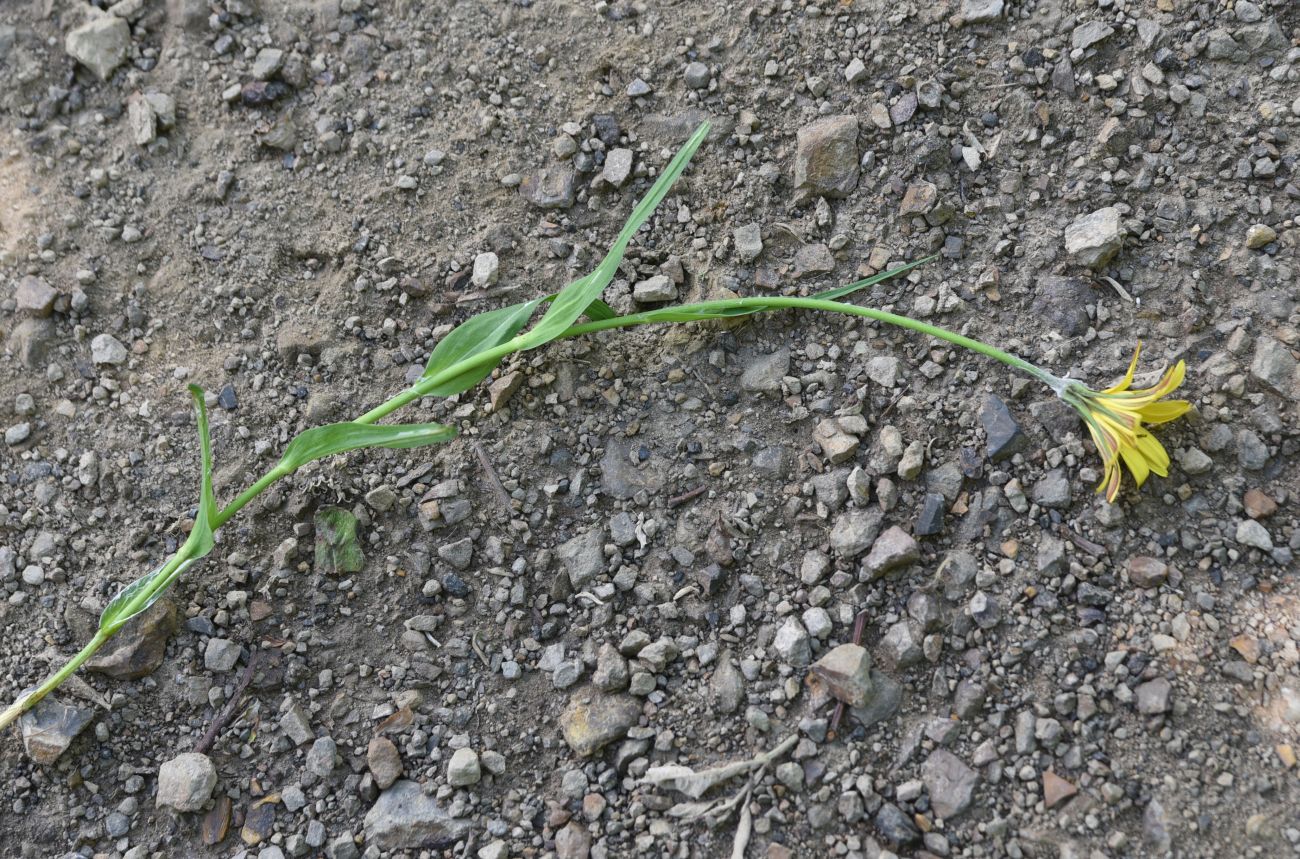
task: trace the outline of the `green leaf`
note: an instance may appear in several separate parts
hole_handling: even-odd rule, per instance
[[[122,627],[125,623],[147,610],[162,596],[187,568],[198,559],[190,559],[181,563],[169,573],[164,573],[166,564],[126,586],[117,593],[106,606],[101,614],[99,628],[107,632],[111,633]],[[138,598],[142,601],[134,605],[131,603]]]
[[[192,561],[203,557],[211,551],[214,545],[213,534],[213,521],[216,514],[216,507],[212,481],[213,464],[208,420],[204,398],[204,391],[195,384],[188,387],[195,406],[196,416],[200,440],[201,462],[201,480],[199,510],[187,544],[192,548],[188,555]]]
[[[448,370],[474,356],[499,346],[510,340],[526,325],[538,305],[549,297],[543,297],[490,311],[474,316],[455,328],[437,344],[429,358],[421,379],[429,379]],[[487,377],[505,356],[504,355],[491,362],[471,367],[425,391],[426,395],[445,397],[460,393],[474,386]]]
[[[612,279],[632,237],[647,220],[667,194],[707,135],[710,127],[708,122],[703,122],[665,168],[647,194],[636,206],[612,247],[597,268],[587,275],[571,283],[561,290],[541,320],[524,335],[521,350],[537,348],[556,338],[589,309]]]
[[[277,468],[290,473],[309,462],[334,454],[364,448],[405,449],[448,441],[456,436],[454,427],[435,423],[417,424],[377,425],[350,422],[343,422],[308,429],[290,441]]]
[[[356,536],[357,520],[349,511],[334,507],[319,509],[314,516],[315,538],[315,563],[317,571],[332,575],[360,572],[364,565],[364,556]]]
[[[618,315],[607,303],[600,299],[595,299],[591,303],[585,310],[583,315],[592,321],[601,321],[614,318]]]

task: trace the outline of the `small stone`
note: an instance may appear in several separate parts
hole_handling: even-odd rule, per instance
[[[1085,50],[1095,44],[1107,38],[1114,33],[1114,29],[1102,21],[1088,21],[1074,28],[1071,39],[1073,49]]]
[[[801,128],[797,133],[797,145],[794,168],[795,190],[808,196],[845,197],[857,187],[859,173],[857,139],[859,127],[856,116],[843,115],[823,118]]]
[[[518,391],[522,386],[525,380],[524,374],[518,371],[512,371],[491,382],[488,390],[490,408],[492,412],[500,411]]]
[[[556,859],[588,859],[591,851],[591,837],[587,830],[576,821],[571,821],[555,835]]]
[[[468,748],[461,748],[454,752],[448,764],[447,775],[449,784],[454,787],[463,787],[477,784],[481,778],[481,772],[479,758],[476,752]]]
[[[700,90],[707,89],[710,83],[711,75],[708,66],[703,63],[696,61],[688,64],[685,69],[684,74],[684,80],[687,87],[696,90]]]
[[[915,842],[920,839],[920,832],[909,815],[897,806],[885,801],[880,807],[873,819],[875,828],[887,842],[894,846],[902,847]]]
[[[620,692],[627,688],[630,676],[630,670],[628,662],[611,643],[604,643],[597,655],[597,666],[592,675],[592,682],[599,689],[605,692]]]
[[[965,23],[974,24],[995,22],[1001,18],[1004,8],[1004,0],[961,0],[959,16]]]
[[[1245,493],[1243,500],[1243,507],[1248,516],[1253,519],[1261,519],[1270,517],[1278,510],[1278,504],[1274,499],[1258,489],[1252,488]]]
[[[1258,639],[1250,635],[1242,634],[1235,636],[1229,640],[1229,646],[1235,651],[1248,663],[1252,665],[1257,663],[1261,654],[1261,647]]]
[[[118,339],[107,333],[96,335],[91,342],[91,351],[92,361],[97,365],[119,365],[125,363],[128,357],[128,350]]]
[[[1156,558],[1145,556],[1136,556],[1129,559],[1128,570],[1130,581],[1135,585],[1142,588],[1157,588],[1166,581],[1168,574],[1168,565]]]
[[[204,657],[205,668],[210,671],[219,672],[229,671],[234,668],[241,654],[242,648],[240,644],[231,640],[213,637],[209,639],[205,648]]]
[[[65,41],[65,49],[67,53],[98,76],[100,80],[107,80],[115,69],[126,60],[131,47],[130,28],[127,21],[114,15],[96,14],[90,20],[68,32]]]
[[[923,657],[920,626],[909,620],[900,620],[890,627],[880,641],[879,648],[882,664],[887,671],[902,671],[920,663]]]
[[[1123,235],[1120,211],[1114,207],[1106,207],[1077,218],[1066,227],[1064,238],[1066,251],[1080,264],[1095,269],[1103,268],[1116,254],[1122,246]]]
[[[434,850],[449,847],[466,834],[472,826],[470,820],[452,818],[431,795],[425,794],[417,782],[406,780],[400,780],[382,793],[366,815],[364,824],[367,843],[381,850],[392,851],[407,851]]]
[[[57,291],[42,280],[34,276],[28,275],[20,279],[15,290],[15,299],[18,311],[39,318],[47,317],[51,315],[55,301],[58,296]]]
[[[604,571],[606,566],[603,549],[604,541],[604,533],[602,528],[594,528],[567,541],[558,548],[557,555],[566,568],[571,585],[575,591],[580,591]]]
[[[742,262],[751,262],[762,253],[764,246],[762,241],[760,225],[753,223],[736,227],[733,233],[733,241],[737,254]]]
[[[1273,242],[1277,239],[1277,233],[1272,227],[1262,224],[1254,224],[1247,229],[1245,242],[1247,248],[1254,250],[1260,249]]]
[[[210,798],[217,783],[216,767],[206,755],[191,752],[181,754],[161,765],[158,776],[156,802],[158,806],[169,806],[183,812],[192,812],[200,810]]]
[[[789,372],[790,354],[789,348],[782,348],[770,354],[758,356],[749,361],[741,376],[741,387],[748,392],[780,392],[783,378]]]
[[[1031,495],[1033,501],[1043,507],[1051,509],[1064,509],[1068,507],[1072,497],[1071,488],[1068,476],[1064,468],[1057,468],[1048,472],[1034,484]]]
[[[544,210],[566,208],[572,206],[575,198],[575,173],[572,169],[561,167],[551,167],[542,169],[525,177],[519,186],[519,192],[526,200],[536,207]]]
[[[391,786],[400,776],[402,772],[402,764],[400,754],[395,744],[386,737],[375,737],[370,742],[367,749],[367,765],[374,778],[376,784],[380,790],[384,790]]]
[[[951,819],[970,807],[973,790],[979,779],[978,773],[954,755],[943,749],[933,751],[922,766],[922,776],[935,814],[944,819]]]
[[[844,75],[847,83],[854,84],[863,79],[866,75],[866,67],[863,61],[855,56],[844,69]]]
[[[496,253],[490,252],[485,252],[477,255],[473,263],[471,282],[475,287],[480,288],[491,286],[497,282],[499,271],[499,259]]]
[[[854,719],[867,728],[894,716],[901,707],[902,697],[902,684],[888,675],[874,669],[871,672],[872,693],[863,707],[852,708],[850,712]]]
[[[714,671],[710,684],[720,712],[727,714],[736,712],[744,700],[744,678],[728,656],[719,660],[718,666]]]
[[[829,540],[832,549],[841,557],[847,559],[855,558],[872,546],[880,532],[883,522],[883,512],[877,508],[848,510],[837,517],[831,531]]]
[[[1063,801],[1077,794],[1078,790],[1076,786],[1049,769],[1043,772],[1042,783],[1044,806],[1049,809],[1054,807]]]
[[[1028,445],[1028,440],[1003,401],[995,395],[989,395],[980,411],[979,417],[986,434],[988,459],[992,462],[1000,462],[1025,449]]]
[[[872,579],[880,578],[890,572],[910,565],[919,559],[919,546],[913,537],[897,526],[892,526],[881,534],[874,542],[870,552],[863,562],[863,568]]]
[[[1170,699],[1172,688],[1171,682],[1164,678],[1157,678],[1140,685],[1134,690],[1138,712],[1144,715],[1158,715],[1167,712],[1170,708]]]
[[[308,750],[305,757],[305,763],[307,771],[323,779],[331,775],[335,767],[337,754],[337,743],[329,736],[316,739]]]
[[[787,664],[797,667],[806,666],[811,659],[810,637],[807,631],[797,618],[790,616],[784,622],[778,630],[773,641],[773,648],[779,657]]]
[[[941,534],[944,529],[944,515],[946,503],[944,496],[936,493],[926,493],[921,510],[918,514],[913,530],[916,535],[921,537]]]
[[[1268,334],[1261,334],[1256,342],[1250,369],[1251,375],[1277,393],[1289,397],[1293,389],[1296,376],[1297,361],[1287,346]]]
[[[1193,476],[1207,473],[1213,466],[1213,460],[1203,451],[1193,446],[1178,455],[1179,464],[1186,473]]]
[[[25,751],[30,759],[40,765],[52,765],[91,722],[94,716],[93,710],[64,704],[51,697],[45,697],[18,719]]]
[[[969,611],[972,619],[979,628],[986,630],[992,629],[1000,623],[1001,610],[996,598],[983,591],[977,591],[972,597],[968,605]]]
[[[656,303],[676,300],[678,293],[676,285],[668,275],[660,274],[635,284],[633,290],[633,300],[639,303]]]
[[[1259,549],[1266,552],[1271,552],[1274,547],[1270,534],[1264,526],[1254,519],[1248,518],[1240,522],[1237,527],[1235,537],[1237,543]]]
[[[263,81],[268,80],[280,70],[284,63],[284,53],[281,49],[270,47],[264,47],[259,50],[252,65],[252,74],[255,79]]]
[[[641,715],[641,704],[634,698],[623,695],[610,695],[591,689],[583,689],[573,696],[560,721],[565,741],[579,757],[589,757],[611,743],[624,737],[630,728],[636,725]]]
[[[869,651],[857,644],[843,644],[834,648],[811,666],[807,681],[812,687],[823,686],[835,699],[857,709],[865,706],[874,689],[871,680],[871,661]]]
[[[598,186],[617,189],[623,187],[631,176],[634,163],[634,154],[631,149],[623,148],[615,148],[607,151],[603,169],[597,181]]]
[[[21,422],[7,428],[4,434],[4,438],[6,445],[12,447],[20,445],[27,441],[31,435],[31,424],[28,422]]]
[[[858,438],[845,432],[838,421],[833,419],[828,419],[820,422],[814,431],[813,438],[822,449],[823,453],[832,464],[840,464],[854,457],[858,450],[860,444]]]
[[[646,82],[639,77],[632,80],[626,89],[626,94],[630,97],[640,97],[648,95],[652,91],[652,87]]]

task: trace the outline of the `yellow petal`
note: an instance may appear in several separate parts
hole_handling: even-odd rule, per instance
[[[1144,457],[1139,450],[1125,447],[1120,450],[1121,457],[1133,475],[1136,487],[1141,487],[1150,474],[1150,470]]]
[[[1161,476],[1166,476],[1169,463],[1169,458],[1166,451],[1157,439],[1149,433],[1143,431],[1138,433],[1137,442],[1137,449],[1146,459],[1151,471]]]
[[[1171,400],[1152,403],[1141,408],[1139,412],[1142,421],[1149,425],[1158,425],[1176,419],[1188,411],[1191,405],[1188,401],[1176,400]]]
[[[1124,379],[1116,385],[1107,389],[1102,393],[1117,393],[1126,390],[1132,383],[1139,358],[1141,349],[1141,342],[1139,341],[1132,359]]]
[[[1115,465],[1108,469],[1103,484],[1105,487],[1105,495],[1107,502],[1113,503],[1118,495],[1120,487],[1121,479],[1119,465]]]

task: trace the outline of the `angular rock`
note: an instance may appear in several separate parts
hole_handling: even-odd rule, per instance
[[[491,286],[497,282],[499,274],[499,258],[497,254],[489,251],[477,255],[474,260],[472,268],[471,281],[474,286],[480,288]]]
[[[98,76],[100,80],[107,80],[115,69],[126,60],[131,45],[130,28],[126,20],[110,14],[96,14],[90,20],[68,32],[65,38],[65,49],[67,53]]]
[[[565,741],[579,757],[590,757],[611,743],[624,737],[630,728],[636,725],[641,715],[641,705],[636,699],[626,695],[609,695],[587,687],[573,696],[560,721]]]
[[[890,676],[873,668],[870,673],[872,692],[864,706],[850,709],[851,716],[864,727],[868,728],[895,715],[901,707],[902,695],[902,684]]]
[[[1049,769],[1043,773],[1042,784],[1044,803],[1045,807],[1049,809],[1054,807],[1063,801],[1077,794],[1078,790],[1073,784]]]
[[[887,802],[882,804],[873,819],[874,825],[887,842],[894,846],[904,846],[916,842],[920,837],[920,832],[909,815],[897,806]]]
[[[1004,0],[961,0],[959,15],[963,22],[972,24],[981,23],[991,23],[1000,19],[1004,9]]]
[[[936,815],[945,819],[956,817],[970,806],[973,790],[979,779],[978,773],[953,754],[943,749],[935,749],[922,766],[922,778],[930,797],[930,801]]]
[[[1052,275],[1047,275],[1037,279],[1035,286],[1035,295],[1032,305],[1034,316],[1046,322],[1063,335],[1072,337],[1085,334],[1091,323],[1088,317],[1086,307],[1089,302],[1095,301],[1092,291],[1082,279]]]
[[[241,654],[242,648],[240,644],[231,640],[213,637],[208,640],[204,653],[205,668],[210,671],[219,672],[226,672],[234,668]]]
[[[782,661],[793,666],[800,667],[808,664],[811,659],[811,649],[809,633],[796,617],[789,615],[779,628],[773,640],[773,648]]]
[[[386,790],[400,777],[403,768],[400,754],[395,744],[386,737],[375,737],[370,742],[367,749],[367,765],[379,790]]]
[[[892,526],[881,534],[874,542],[870,552],[863,562],[862,567],[872,579],[879,578],[894,570],[910,565],[919,559],[919,548],[914,538],[898,526]]]
[[[571,821],[555,835],[556,859],[588,859],[591,851],[591,837],[588,831],[576,821]]]
[[[815,689],[819,687],[823,688],[834,698],[853,708],[865,707],[874,690],[871,680],[871,660],[869,652],[859,645],[849,643],[840,645],[830,651],[811,666],[806,682]]]
[[[1018,424],[1003,401],[995,395],[989,395],[980,411],[979,417],[986,434],[988,459],[992,462],[1000,462],[1027,448],[1029,443]]]
[[[43,280],[34,276],[28,275],[20,279],[14,295],[18,311],[39,318],[48,317],[52,312],[55,301],[58,295],[57,291]]]
[[[477,784],[481,778],[481,770],[479,756],[470,748],[460,748],[454,752],[447,766],[447,773],[448,783],[453,787],[462,787]]]
[[[832,464],[840,464],[850,459],[856,454],[859,447],[859,442],[858,438],[845,432],[838,421],[833,419],[820,421],[812,436]]]
[[[1102,21],[1088,21],[1074,28],[1071,38],[1071,44],[1074,49],[1085,49],[1107,38],[1114,33],[1114,29]]]
[[[596,182],[598,188],[608,188],[615,189],[623,187],[631,176],[634,163],[634,154],[631,149],[623,148],[615,148],[607,151],[605,162]]]
[[[797,146],[794,168],[794,184],[797,192],[810,197],[845,197],[856,188],[859,176],[857,138],[859,127],[857,117],[849,115],[822,118],[802,128],[797,133]]]
[[[946,503],[944,496],[937,493],[930,492],[925,495],[921,509],[917,517],[913,530],[917,537],[940,535],[944,529],[944,515]]]
[[[756,356],[749,361],[741,376],[741,385],[744,390],[752,392],[780,392],[783,377],[788,373],[790,361],[790,352],[788,348],[781,348],[771,354]]]
[[[880,532],[883,522],[883,512],[876,508],[848,510],[837,517],[830,533],[830,546],[840,557],[849,559],[855,558],[873,544]]]
[[[1103,268],[1116,254],[1122,246],[1123,234],[1120,211],[1114,207],[1106,207],[1077,218],[1066,227],[1064,235],[1065,250],[1080,264],[1095,269]]]
[[[128,357],[128,350],[118,339],[107,333],[96,335],[91,342],[91,351],[92,361],[97,365],[119,365],[125,363]]]
[[[1134,691],[1136,698],[1136,705],[1138,712],[1144,715],[1156,715],[1166,713],[1170,708],[1170,699],[1172,692],[1172,685],[1169,680],[1161,677],[1139,685]]]
[[[828,273],[834,270],[835,266],[834,257],[828,246],[822,243],[810,243],[801,246],[794,255],[792,274],[795,278],[802,278],[812,275]]]
[[[1136,556],[1128,560],[1128,572],[1130,581],[1137,586],[1143,588],[1157,588],[1166,581],[1168,574],[1168,565],[1159,559],[1147,556]]]
[[[115,679],[130,680],[147,676],[157,669],[163,660],[167,643],[178,627],[176,606],[168,597],[162,597],[143,613],[133,618],[93,657],[86,664],[87,668]]]
[[[1266,552],[1272,552],[1274,544],[1268,531],[1263,525],[1254,519],[1248,518],[1239,522],[1235,533],[1236,543],[1259,549]]]
[[[1031,495],[1033,501],[1043,507],[1051,509],[1063,509],[1068,507],[1072,497],[1069,479],[1064,468],[1058,468],[1048,472],[1034,484]]]
[[[711,686],[719,711],[725,714],[735,713],[744,701],[744,679],[728,654],[720,658],[711,680]]]
[[[675,300],[678,295],[677,287],[669,276],[660,273],[634,285],[632,294],[633,300],[639,303],[655,303]]]
[[[733,243],[738,256],[742,262],[750,262],[757,258],[763,251],[763,245],[761,233],[761,228],[759,224],[752,223],[744,225],[735,228],[733,234]]]
[[[364,818],[364,830],[367,843],[382,850],[393,851],[438,850],[449,846],[467,834],[472,826],[470,819],[453,819],[433,797],[424,793],[420,785],[413,781],[399,780],[381,794]]]
[[[94,715],[93,710],[64,704],[51,697],[46,697],[19,718],[19,725],[26,754],[37,764],[46,765],[52,764],[71,744],[78,734],[90,724]]]
[[[900,620],[890,627],[880,641],[879,646],[880,662],[887,671],[902,671],[920,663],[923,657],[922,637],[919,625],[910,620]]]
[[[530,174],[524,178],[519,187],[520,194],[533,205],[543,210],[567,208],[573,205],[575,197],[575,172],[571,169],[560,167],[549,167]]]
[[[1254,224],[1247,229],[1245,244],[1248,249],[1257,250],[1263,248],[1277,239],[1277,233],[1273,228],[1264,224]]]
[[[561,545],[557,551],[557,556],[566,568],[572,588],[580,591],[604,571],[606,564],[603,551],[605,531],[599,526],[572,538]]]
[[[183,812],[199,811],[211,796],[217,782],[216,767],[206,755],[191,752],[181,754],[162,764],[159,770],[156,800],[158,806],[169,806]]]
[[[1294,389],[1294,382],[1296,375],[1297,361],[1287,346],[1268,334],[1261,334],[1257,339],[1250,368],[1251,375],[1277,393],[1289,397]]]

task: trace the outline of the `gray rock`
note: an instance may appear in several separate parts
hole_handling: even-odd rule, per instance
[[[311,728],[307,714],[299,703],[291,701],[286,703],[279,720],[279,727],[295,746],[300,746],[313,739],[315,735]]]
[[[760,224],[752,223],[736,227],[733,233],[733,241],[739,259],[743,262],[750,262],[757,258],[762,252],[764,247],[762,240]]]
[[[882,804],[876,813],[873,820],[876,829],[891,845],[901,847],[916,842],[920,837],[920,833],[910,816],[896,805],[887,802]]]
[[[1139,685],[1134,691],[1136,698],[1136,705],[1138,712],[1144,715],[1156,715],[1166,713],[1170,708],[1170,699],[1172,691],[1172,684],[1166,679],[1161,677]]]
[[[684,74],[684,80],[687,87],[691,89],[700,90],[707,89],[710,83],[711,75],[708,66],[701,62],[696,61],[688,64],[685,69]]]
[[[27,441],[31,435],[31,424],[28,422],[22,422],[9,427],[5,430],[4,437],[6,445],[11,446],[17,446]]]
[[[791,273],[795,278],[802,278],[812,275],[824,274],[833,271],[835,267],[835,258],[827,245],[819,242],[803,244],[796,252],[793,259],[793,265]]]
[[[624,737],[630,728],[636,725],[641,715],[641,704],[634,698],[624,695],[607,695],[589,687],[574,694],[561,718],[560,725],[566,742],[579,757],[589,757],[611,743]]]
[[[463,787],[477,784],[481,778],[481,772],[479,758],[476,752],[468,748],[462,748],[456,750],[451,757],[447,769],[448,783],[454,787]]]
[[[243,647],[238,643],[227,639],[217,638],[210,638],[205,648],[204,657],[205,668],[210,671],[219,672],[229,671],[234,668],[240,656]]]
[[[617,189],[623,187],[631,176],[634,164],[634,154],[631,149],[623,148],[613,148],[607,152],[602,171],[598,177],[597,182],[600,187]]]
[[[49,351],[57,332],[51,319],[26,318],[19,321],[12,329],[7,339],[6,345],[11,353],[17,356],[20,362],[29,369],[43,369],[48,359]]]
[[[938,816],[945,819],[956,817],[970,806],[973,790],[979,779],[978,773],[954,755],[943,749],[935,749],[922,766],[922,778],[929,794],[932,807]]]
[[[364,830],[367,843],[381,850],[394,851],[436,850],[447,847],[467,834],[473,824],[467,819],[454,819],[437,802],[433,797],[425,794],[418,783],[401,779],[382,793],[364,818]]]
[[[482,288],[493,285],[497,282],[499,274],[499,258],[497,254],[489,251],[477,255],[474,260],[472,268],[471,281],[475,287]]]
[[[116,679],[138,679],[152,673],[162,664],[167,643],[178,627],[176,605],[164,596],[141,614],[131,619],[86,665],[88,669]]]
[[[628,662],[612,644],[606,643],[600,647],[597,658],[597,666],[592,675],[592,682],[600,690],[606,692],[619,692],[627,688],[630,676],[630,670]]]
[[[737,712],[744,700],[744,679],[728,653],[720,658],[711,680],[712,691],[720,712],[727,714]]]
[[[200,810],[210,798],[217,783],[216,767],[206,755],[191,752],[181,754],[162,764],[159,770],[156,800],[157,806],[169,806],[183,812],[192,812]]]
[[[263,81],[268,80],[280,70],[284,63],[284,52],[280,49],[272,47],[264,47],[259,50],[254,60],[251,71],[254,78]]]
[[[131,46],[129,25],[124,19],[108,14],[96,14],[90,20],[68,32],[65,38],[65,49],[67,53],[98,76],[102,80],[107,80],[115,69],[126,60]]]
[[[779,658],[786,663],[798,667],[807,665],[811,659],[810,637],[807,631],[797,618],[789,615],[779,628],[773,640],[773,647]]]
[[[991,23],[1000,19],[1004,10],[1004,0],[961,0],[959,15],[963,21],[970,24]]]
[[[871,579],[879,578],[890,572],[907,566],[919,559],[919,547],[914,538],[898,526],[892,526],[881,534],[874,542],[870,552],[861,565]]]
[[[91,351],[92,361],[97,365],[119,365],[125,363],[128,357],[128,350],[119,340],[107,333],[96,335],[91,342]]]
[[[603,551],[604,537],[603,527],[596,527],[567,541],[558,548],[557,555],[566,568],[572,588],[580,591],[604,571],[606,564]]]
[[[675,300],[678,294],[678,290],[672,279],[666,275],[660,274],[639,282],[634,285],[632,294],[633,300],[639,303],[657,303]]]
[[[875,690],[871,681],[871,658],[867,650],[859,645],[849,643],[835,647],[812,665],[809,675],[809,685],[820,684],[834,698],[853,708],[863,708]]]
[[[337,754],[337,745],[330,736],[317,738],[307,752],[305,760],[305,764],[307,771],[323,779],[329,777],[334,770]]]
[[[1268,334],[1261,334],[1257,339],[1250,369],[1253,377],[1277,393],[1289,397],[1294,389],[1297,361],[1288,347]]]
[[[1114,29],[1102,21],[1089,21],[1078,26],[1072,31],[1071,43],[1073,48],[1083,50],[1107,38],[1114,33]]]
[[[901,707],[903,689],[901,683],[890,676],[873,668],[870,673],[872,692],[863,706],[851,708],[850,712],[854,719],[867,728],[894,716]]]
[[[900,620],[890,627],[879,642],[880,663],[888,671],[902,671],[920,663],[923,657],[922,636],[919,625],[910,620]]]
[[[1031,495],[1033,501],[1041,506],[1051,509],[1063,509],[1068,507],[1071,501],[1071,488],[1068,476],[1064,468],[1057,468],[1048,472],[1034,484]]]
[[[866,550],[873,544],[880,532],[883,522],[883,512],[876,508],[848,510],[839,515],[835,521],[830,534],[830,544],[835,553],[845,559],[855,558]]]
[[[1266,552],[1272,552],[1274,545],[1268,530],[1259,522],[1250,518],[1240,521],[1236,529],[1235,536],[1236,542],[1242,545],[1257,548]]]
[[[533,205],[543,210],[566,208],[572,206],[575,198],[575,172],[571,169],[563,167],[548,167],[530,174],[524,178],[519,187],[520,194]]]
[[[750,359],[741,376],[741,385],[744,390],[752,392],[780,392],[782,380],[789,372],[790,352],[788,348],[782,348],[770,354],[757,356]]]
[[[680,649],[672,639],[664,637],[655,641],[640,650],[636,658],[652,671],[658,673],[663,672],[672,661],[676,660],[680,653]]]
[[[1035,316],[1047,322],[1060,333],[1070,337],[1083,335],[1091,324],[1087,314],[1086,305],[1095,300],[1092,291],[1082,279],[1076,278],[1047,275],[1036,279],[1032,310]]]
[[[828,419],[820,422],[814,430],[813,438],[822,449],[823,453],[832,464],[840,464],[850,459],[856,454],[859,447],[859,442],[858,438],[845,432],[838,421],[833,419]],[[835,481],[837,486],[843,486],[843,481]]]
[[[36,317],[42,318],[50,316],[56,299],[58,295],[57,291],[43,280],[33,276],[29,275],[21,278],[15,290],[14,296],[18,311]]]
[[[1154,850],[1156,855],[1167,855],[1172,848],[1171,823],[1162,804],[1157,798],[1153,797],[1147,805],[1143,814],[1143,839]]]
[[[921,537],[938,535],[944,531],[944,514],[946,506],[945,496],[929,491],[924,497],[921,509],[918,514],[913,530],[916,535]]]
[[[92,709],[66,705],[50,697],[45,697],[18,719],[25,751],[36,764],[47,765],[54,763],[93,719],[94,713]]]
[[[977,591],[970,600],[968,607],[972,619],[981,629],[988,630],[997,626],[1000,621],[1001,610],[996,598],[982,591]]]
[[[1268,447],[1264,442],[1254,431],[1243,428],[1236,434],[1237,458],[1241,467],[1249,471],[1261,470],[1267,465],[1269,457]]]
[[[845,197],[856,188],[859,176],[859,165],[857,141],[859,127],[857,116],[843,115],[823,118],[801,128],[797,133],[797,146],[794,168],[795,191],[808,196]]]
[[[1102,268],[1115,256],[1122,246],[1123,234],[1120,211],[1114,207],[1106,207],[1079,217],[1066,227],[1064,237],[1065,249],[1078,263],[1094,269]]]
[[[986,434],[987,454],[990,462],[999,462],[1008,458],[1028,447],[1028,440],[1004,402],[995,395],[989,395],[980,411],[979,417]]]
[[[1127,567],[1129,579],[1135,586],[1146,589],[1158,587],[1165,582],[1168,576],[1168,565],[1164,562],[1157,558],[1146,556],[1136,556],[1129,559]]]

